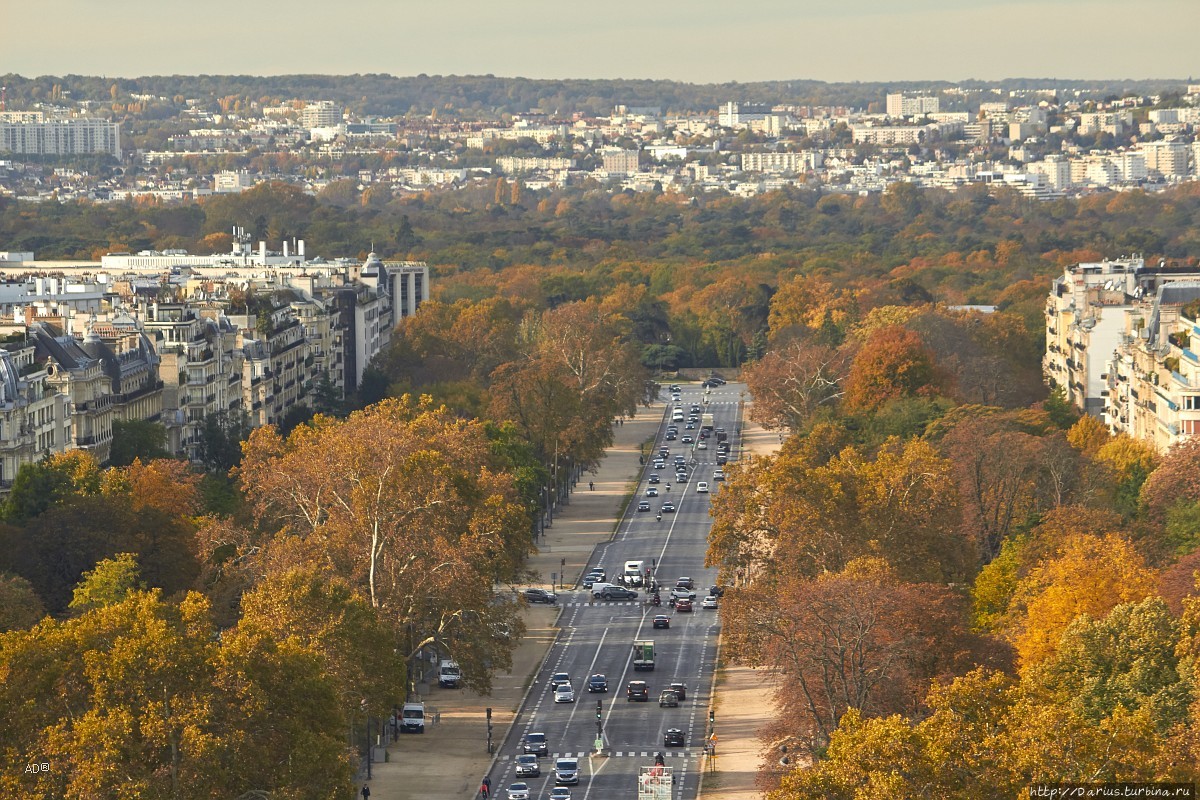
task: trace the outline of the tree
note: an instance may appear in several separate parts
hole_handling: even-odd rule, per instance
[[[0,572],[0,633],[32,627],[46,614],[44,608],[32,585],[25,579],[16,575]]]
[[[938,392],[938,383],[933,360],[916,333],[892,325],[872,332],[854,359],[845,386],[845,402],[848,408],[863,411],[871,411],[887,400]]]
[[[100,482],[100,469],[94,458],[87,452],[80,449],[48,456],[40,462],[23,464],[19,470],[3,507],[3,516],[6,521],[18,523],[28,521],[68,498],[74,496],[98,494]]]
[[[776,697],[779,713],[774,735],[800,741],[810,752],[822,751],[845,713],[854,708],[866,716],[917,712],[930,680],[952,672],[970,648],[966,642],[962,599],[944,587],[900,582],[881,562],[866,559],[837,574],[826,574],[814,579],[782,578],[771,582],[759,581],[747,589],[728,589],[723,608],[731,650],[741,663],[773,668],[780,677]]]
[[[1155,591],[1155,579],[1142,558],[1127,540],[1115,534],[1102,536],[1084,535],[1073,536],[1062,542],[1054,556],[1034,569],[1019,583],[1013,600],[1014,612],[1013,637],[1024,670],[1052,656],[1058,651],[1060,637],[1078,615],[1102,616],[1120,603],[1140,601]]]
[[[363,700],[377,715],[388,711],[403,699],[402,687],[407,685],[403,659],[397,658],[397,644],[394,629],[379,618],[376,610],[339,578],[297,569],[272,575],[241,598],[243,614],[238,626],[244,630],[254,628],[267,632],[276,641],[294,640],[322,657],[325,673],[337,686],[340,706],[346,714],[353,713]]]
[[[112,426],[113,438],[110,454],[109,463],[114,466],[124,466],[132,463],[135,458],[145,461],[169,457],[166,448],[166,430],[163,424],[137,420],[126,422],[115,419]]]
[[[129,553],[119,553],[114,558],[101,560],[92,571],[84,573],[83,580],[75,587],[70,607],[79,611],[85,611],[122,602],[132,591],[145,590],[139,579],[139,572],[136,555]]]
[[[754,401],[750,409],[751,419],[770,429],[784,428],[793,431],[803,429],[819,410],[832,408],[842,396],[848,356],[827,347],[797,339],[768,352],[763,358],[745,367],[742,373]]]
[[[516,494],[510,474],[494,468],[484,426],[453,418],[446,410],[406,398],[382,401],[341,421],[319,416],[284,439],[271,427],[256,429],[248,442],[239,477],[260,530],[276,533],[264,555],[266,572],[285,571],[295,566],[326,564],[349,581],[392,624],[396,635],[407,641],[406,654],[427,642],[447,646],[464,661],[491,659],[496,669],[506,667],[511,651],[495,634],[499,624],[513,621],[515,604],[499,601],[491,589],[496,581],[513,579],[530,546],[530,521]],[[486,690],[490,675],[483,668],[467,673],[468,683]]]
[[[250,430],[249,418],[244,409],[231,410],[205,414],[200,434],[199,459],[211,471],[227,472],[238,464],[241,458],[241,443],[248,437]]]

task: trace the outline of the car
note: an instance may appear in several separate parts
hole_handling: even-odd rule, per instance
[[[710,595],[703,598],[701,605],[702,609],[711,610],[718,610],[719,602],[717,597]]]
[[[556,786],[549,791],[548,800],[570,800],[571,796],[570,789],[565,786]]]
[[[703,441],[699,441],[696,445],[696,450],[708,450],[708,445]]]
[[[710,431],[701,427],[699,434],[699,439],[703,441],[703,440],[707,440],[710,436]]]
[[[608,693],[608,683],[605,675],[598,673],[589,677],[587,684],[588,693]]]
[[[515,760],[515,771],[516,777],[540,777],[540,767],[537,756],[533,754],[524,753],[517,756]]]
[[[686,685],[681,682],[674,682],[669,685],[669,689],[672,690],[680,701],[685,701],[687,696]]]
[[[638,502],[637,511],[640,512],[646,512],[650,511],[650,502],[643,500]]]
[[[685,599],[689,600],[695,598],[695,592],[686,588],[686,587],[677,586],[672,588],[670,594],[671,598],[677,601]]]
[[[645,491],[645,497],[656,497],[660,494],[657,488],[652,486],[653,487],[648,487]]]
[[[669,728],[664,734],[664,746],[670,747],[673,746],[685,746],[685,737],[683,731],[677,728]]]
[[[528,754],[532,754],[536,756],[542,756],[547,755],[548,749],[546,735],[544,732],[532,732],[525,734],[522,743],[522,752]]]
[[[690,421],[685,424],[685,430],[694,430],[697,426],[695,421]]]
[[[507,800],[529,800],[530,796],[530,790],[528,784],[523,782],[516,782],[509,785],[507,789]]]
[[[724,481],[726,477],[725,473],[723,469],[718,469],[713,472],[712,477],[713,481]]]
[[[593,573],[584,577],[581,584],[586,588],[591,588],[596,582],[600,582],[604,580],[604,576],[601,574]]]
[[[666,465],[666,461],[660,461],[662,460],[653,462],[652,467],[653,469],[660,470],[665,469]]]
[[[669,629],[670,625],[670,617],[667,615],[656,615],[653,620],[652,627],[654,629]]]
[[[694,438],[690,435],[684,435],[680,441],[684,444],[691,444],[694,442]]]
[[[552,604],[556,603],[557,597],[555,593],[539,588],[530,587],[525,589],[523,594],[527,602],[532,603],[539,603]]]
[[[686,458],[682,455],[678,455],[674,457],[673,462],[676,465],[682,465],[686,464]]]
[[[680,576],[675,583],[677,587],[685,588],[692,591],[695,587],[695,583],[693,578],[689,576]]]
[[[723,453],[717,454],[716,463],[719,465],[724,465],[727,463],[728,459],[727,455]]]
[[[689,613],[693,611],[693,600],[684,598],[686,599],[679,599],[676,601],[675,610],[678,613]]]
[[[715,585],[710,587],[709,586],[708,595],[720,598],[724,595],[725,589],[719,585]]]
[[[627,685],[627,702],[637,701],[642,702],[647,702],[649,698],[649,692],[648,685],[643,681],[630,681]]]
[[[660,476],[653,473],[648,476],[647,480],[648,484],[656,484],[660,483]]]
[[[690,412],[694,414],[699,414],[701,411],[701,405],[693,403],[690,407]]]
[[[696,491],[698,493],[709,493],[709,484],[703,481],[697,482]]]
[[[555,768],[555,781],[559,784],[579,784],[579,765],[577,759],[568,757],[556,759]]]
[[[667,707],[678,707],[679,703],[678,697],[674,691],[668,689],[662,691],[660,694],[658,703],[660,708]]]
[[[571,684],[565,684],[557,687],[554,692],[554,703],[571,703],[575,702],[575,696]]]
[[[677,438],[677,434],[674,432],[668,432],[664,438],[668,441],[675,441]]]
[[[681,484],[688,482],[688,476],[686,472],[681,472],[676,474],[676,483]]]
[[[677,402],[681,400],[681,394],[678,392],[672,394],[672,400]]]
[[[606,588],[596,595],[602,599],[610,600],[613,599],[635,599],[639,596],[637,592],[623,587],[615,586],[611,586]]]
[[[678,384],[673,384],[668,388],[673,392],[677,393],[681,392],[681,386]]]
[[[672,502],[668,501],[662,504],[661,511],[664,513],[673,513],[676,509],[675,505]]]
[[[559,686],[571,684],[571,678],[568,672],[556,672],[550,677],[549,684],[551,691],[557,690]]]

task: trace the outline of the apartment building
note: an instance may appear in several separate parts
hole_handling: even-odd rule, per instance
[[[743,171],[752,172],[785,173],[799,173],[814,170],[820,167],[824,161],[820,151],[807,150],[798,152],[749,152],[741,154],[741,167]]]
[[[1200,281],[1200,272],[1193,269],[1168,267],[1163,264],[1148,268],[1140,256],[1078,264],[1069,267],[1053,282],[1046,306],[1047,351],[1043,360],[1043,374],[1051,387],[1063,389],[1069,402],[1081,411],[1100,418],[1104,417],[1108,391],[1109,361],[1121,345],[1126,334],[1126,315],[1158,292],[1160,287],[1193,280]]]
[[[618,148],[606,148],[602,152],[603,171],[610,175],[628,175],[637,173],[640,169],[639,154],[638,150],[626,150]]]
[[[1182,280],[1157,287],[1157,291],[1126,312],[1123,334],[1107,365],[1107,389],[1104,420],[1113,432],[1122,432],[1154,445],[1159,451],[1164,451],[1181,438],[1200,435],[1200,327],[1200,280]],[[1192,336],[1199,337],[1194,350]]]
[[[38,321],[29,326],[29,335],[35,346],[35,356],[46,363],[48,387],[66,398],[66,416],[69,421],[66,448],[88,450],[101,464],[108,460],[111,443],[114,414],[111,379],[106,373],[100,359],[89,354],[80,341],[72,336],[63,334],[61,328],[48,321]]]
[[[1174,137],[1169,137],[1164,140],[1140,143],[1139,148],[1144,157],[1146,169],[1151,175],[1161,178],[1178,178],[1188,175],[1188,144]]]
[[[35,345],[22,342],[6,343],[0,351],[0,489],[8,491],[21,465],[38,461],[47,454],[62,452],[70,446],[70,429],[66,396],[54,390],[48,383],[48,363],[37,358]]]
[[[119,124],[97,119],[77,118],[34,122],[0,122],[0,152],[10,152],[16,154],[63,155],[106,153],[119,159],[121,155],[120,132]]]
[[[888,93],[886,97],[886,114],[891,117],[912,117],[938,113],[940,109],[940,101],[938,97],[924,94],[898,93]]]

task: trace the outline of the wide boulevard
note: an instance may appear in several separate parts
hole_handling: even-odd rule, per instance
[[[697,796],[699,760],[708,734],[712,683],[721,612],[700,607],[709,587],[716,583],[716,572],[703,566],[710,524],[709,503],[722,484],[712,476],[717,469],[717,435],[705,439],[707,449],[697,449],[703,414],[712,414],[715,429],[727,432],[731,464],[740,452],[738,409],[744,386],[732,383],[707,389],[684,384],[678,402],[664,386],[665,412],[652,449],[670,447],[666,468],[655,470],[649,459],[615,538],[595,550],[590,566],[605,568],[611,583],[628,560],[640,560],[653,569],[661,589],[662,607],[651,606],[645,586],[636,586],[637,600],[591,600],[591,593],[581,586],[559,591],[560,632],[506,740],[502,742],[491,775],[493,796],[505,800],[507,787],[516,780],[528,782],[532,799],[546,798],[553,787],[555,758],[572,757],[579,759],[580,783],[571,787],[572,800],[595,798],[636,798],[638,768],[652,765],[659,752],[675,777],[672,798],[686,800]],[[516,779],[513,767],[526,733],[545,733],[549,754],[540,759],[541,776]],[[694,579],[696,597],[692,613],[677,613],[669,607],[669,591],[683,575]],[[655,670],[635,672],[631,663],[634,640],[654,641]],[[574,703],[555,703],[549,680],[557,672],[569,673],[575,694]],[[686,419],[696,404],[701,418],[691,430],[678,421],[678,439],[665,441],[674,408],[682,407]],[[659,693],[675,681],[687,685],[686,699],[676,707],[659,708]],[[649,686],[648,702],[627,702],[625,689],[630,680],[644,680]],[[608,693],[588,693],[587,679],[597,672],[607,677]],[[671,727],[683,731],[685,746],[664,746],[664,734]],[[687,482],[677,482],[673,460],[681,454],[687,462]],[[659,475],[658,497],[646,497],[650,473]],[[656,614],[670,615],[669,630],[651,627]],[[673,502],[678,509],[655,518],[666,501]],[[650,511],[636,510],[643,499],[650,502]],[[710,493],[697,492],[697,484],[707,482]],[[604,755],[595,755],[598,734]],[[684,445],[684,435],[698,440]],[[597,701],[602,705],[597,726]]]

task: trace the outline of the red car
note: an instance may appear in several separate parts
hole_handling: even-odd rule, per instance
[[[693,602],[689,599],[681,599],[676,601],[675,610],[678,613],[689,612],[693,612]]]

